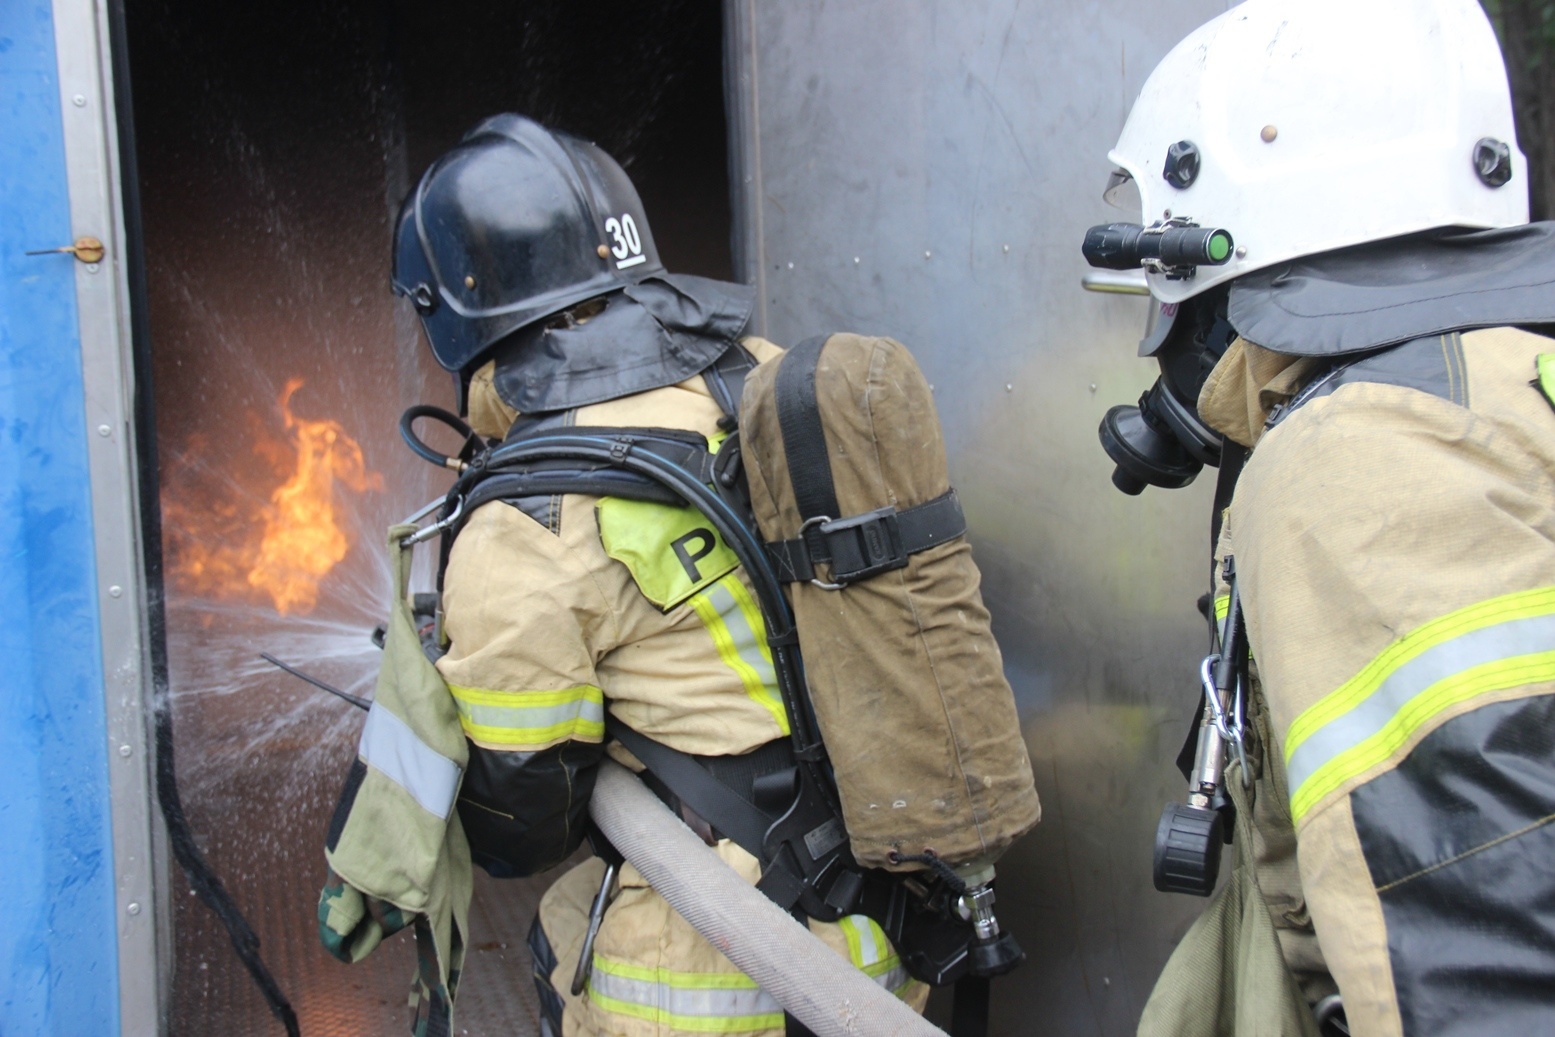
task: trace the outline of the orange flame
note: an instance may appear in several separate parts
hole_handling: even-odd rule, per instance
[[[230,502],[204,501],[196,508],[176,493],[163,500],[169,527],[170,570],[186,591],[223,597],[267,594],[280,614],[309,612],[316,605],[320,581],[348,554],[351,544],[337,520],[336,484],[359,493],[383,489],[382,476],[367,469],[360,446],[337,421],[300,419],[291,411],[291,400],[304,381],[295,377],[289,380],[278,401],[290,442],[284,462],[292,466],[290,476],[269,495],[269,503],[258,512],[245,514]],[[277,454],[272,444],[255,443],[255,454]]]
[[[357,492],[382,489],[382,476],[367,470],[360,447],[334,420],[310,421],[298,418],[291,411],[290,400],[303,381],[290,379],[279,401],[285,422],[297,448],[297,467],[289,480],[273,492],[265,517],[265,530],[256,561],[246,576],[249,585],[269,592],[280,614],[311,611],[316,602],[319,580],[346,556],[350,543],[335,521],[334,485],[336,481]]]

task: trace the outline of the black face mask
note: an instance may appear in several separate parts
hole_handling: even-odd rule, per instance
[[[1115,487],[1133,496],[1149,485],[1176,489],[1190,484],[1204,466],[1218,467],[1221,454],[1221,437],[1202,423],[1196,412],[1196,401],[1204,382],[1236,334],[1226,316],[1228,290],[1222,286],[1185,301],[1170,315],[1163,306],[1158,319],[1172,321],[1159,344],[1152,347],[1147,333],[1147,350],[1160,364],[1161,375],[1135,406],[1121,405],[1109,409],[1098,430],[1103,448],[1116,465],[1112,478]]]

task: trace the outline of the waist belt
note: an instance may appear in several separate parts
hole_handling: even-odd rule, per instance
[[[728,838],[762,861],[767,830],[793,797],[795,763],[788,740],[778,739],[741,756],[699,757],[676,750],[634,730],[612,716],[607,716],[606,729],[648,768],[648,785],[673,808],[682,804],[708,823],[718,835]]]
[[[822,516],[806,520],[799,537],[765,545],[780,578],[786,582],[816,581],[815,567],[819,562],[832,564],[830,588],[834,588],[884,572],[905,567],[911,555],[963,535],[967,529],[964,514],[954,489],[932,500],[902,511],[890,506],[840,520]]]

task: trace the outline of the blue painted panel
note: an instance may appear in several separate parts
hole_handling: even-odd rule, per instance
[[[0,1033],[85,1036],[118,1032],[117,963],[103,684],[73,258],[66,254],[28,258],[22,253],[71,241],[53,26],[47,2],[0,1],[0,517],[0,815],[0,878],[5,890],[5,920],[0,926]]]

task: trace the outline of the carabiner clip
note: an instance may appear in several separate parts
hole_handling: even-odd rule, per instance
[[[1248,787],[1250,783],[1244,740],[1243,717],[1243,678],[1239,672],[1233,686],[1229,717],[1226,704],[1221,703],[1219,691],[1215,684],[1212,671],[1221,658],[1220,653],[1211,653],[1201,663],[1200,674],[1203,691],[1210,708],[1214,725],[1224,740],[1231,745],[1241,766],[1243,787]]]

